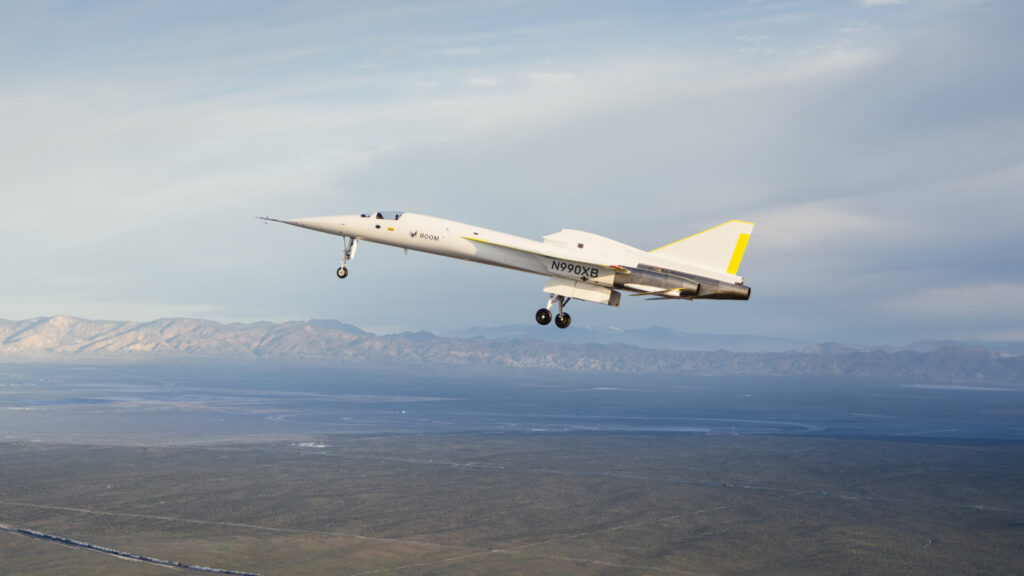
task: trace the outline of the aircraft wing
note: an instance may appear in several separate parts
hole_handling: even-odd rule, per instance
[[[594,258],[592,254],[580,254],[579,251],[558,244],[545,242],[533,242],[521,244],[513,241],[502,241],[490,240],[474,236],[463,236],[464,239],[478,243],[498,247],[517,252],[545,258],[552,258],[604,269],[612,273],[629,274],[628,270],[622,266],[600,261]]]

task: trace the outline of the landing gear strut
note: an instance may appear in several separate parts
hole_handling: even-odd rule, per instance
[[[345,246],[343,256],[341,260],[342,266],[337,269],[336,274],[339,279],[343,279],[347,277],[349,273],[346,266],[348,260],[354,258],[358,241],[356,238],[344,237],[345,241]]]
[[[555,324],[558,328],[563,329],[568,327],[571,322],[571,318],[569,314],[565,313],[559,313],[555,318]]]
[[[571,319],[570,315],[564,312],[564,307],[572,299],[557,295],[551,295],[546,308],[542,308],[537,311],[535,317],[538,324],[543,325],[549,324],[553,317],[556,326],[562,329],[566,328],[571,324]],[[553,316],[550,309],[556,302],[558,305],[558,314]]]

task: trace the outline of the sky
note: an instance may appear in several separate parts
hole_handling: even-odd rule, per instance
[[[1024,3],[994,0],[646,2],[457,1],[393,2],[174,2],[0,2],[0,318],[17,320],[60,314],[96,319],[147,321],[163,317],[197,317],[232,323],[333,318],[379,333],[529,323],[545,299],[542,277],[363,243],[345,280],[335,279],[342,239],[301,229],[261,223],[254,216],[289,218],[395,209],[428,214],[537,239],[566,227],[581,229],[649,250],[734,218],[756,223],[740,272],[753,289],[750,302],[674,302],[624,298],[620,308],[573,302],[573,326],[637,328],[656,324],[690,332],[746,334],[863,344],[896,344],[931,338],[1024,340],[1024,147]]]

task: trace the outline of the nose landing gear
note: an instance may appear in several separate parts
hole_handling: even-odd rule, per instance
[[[550,295],[546,309],[542,308],[537,311],[535,317],[536,321],[541,325],[546,325],[550,323],[553,318],[557,327],[563,329],[568,327],[571,323],[571,319],[570,315],[564,312],[564,307],[571,299],[558,295]],[[557,302],[558,306],[558,314],[553,316],[550,308]]]
[[[339,279],[343,279],[347,277],[349,273],[346,266],[348,260],[354,258],[358,241],[356,238],[344,237],[345,245],[343,256],[341,260],[342,266],[337,269],[336,274]]]

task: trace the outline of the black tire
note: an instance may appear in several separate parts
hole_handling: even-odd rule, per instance
[[[565,313],[562,313],[554,317],[555,324],[557,327],[563,329],[568,327],[571,322],[571,318],[569,314]]]
[[[542,325],[546,325],[550,323],[552,319],[552,315],[550,311],[546,309],[542,308],[537,311],[535,318],[538,324]]]
[[[339,267],[336,272],[339,279],[343,279],[347,277],[349,272],[348,271],[346,267]]]

